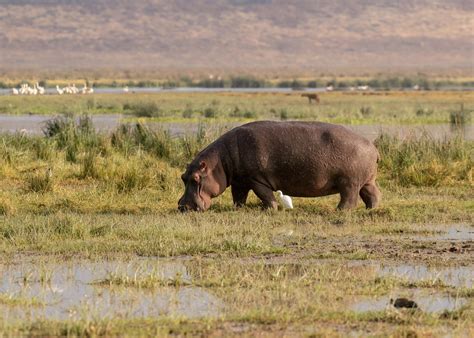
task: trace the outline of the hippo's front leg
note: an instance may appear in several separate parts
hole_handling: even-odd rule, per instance
[[[234,205],[237,207],[241,207],[245,205],[248,195],[250,188],[244,185],[232,184],[231,187],[232,196]]]
[[[252,189],[260,200],[263,202],[263,207],[266,208],[278,209],[278,204],[275,198],[271,189],[261,183],[255,182],[252,185]]]

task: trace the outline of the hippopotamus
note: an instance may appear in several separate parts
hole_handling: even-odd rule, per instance
[[[379,154],[372,142],[342,126],[321,122],[279,121],[257,121],[238,126],[222,135],[200,152],[188,166],[181,178],[185,186],[185,191],[178,203],[179,210],[206,211],[211,205],[211,199],[221,195],[230,185],[234,204],[237,208],[245,204],[251,189],[262,202],[264,207],[277,209],[278,205],[273,192],[280,190],[286,195],[297,197],[316,197],[334,194],[341,194],[337,209],[347,209],[356,207],[359,195],[367,208],[375,208],[379,203],[382,196],[376,183],[377,165]]]

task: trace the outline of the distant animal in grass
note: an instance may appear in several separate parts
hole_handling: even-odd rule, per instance
[[[277,193],[280,200],[282,204],[285,209],[293,209],[293,205],[291,197],[287,195],[284,195],[282,191],[280,190],[278,190]]]
[[[319,96],[317,94],[313,93],[304,93],[300,96],[305,97],[307,97],[309,101],[309,104],[311,104],[313,99],[314,100],[316,104],[317,102],[319,105],[320,101]]]
[[[415,309],[413,308],[418,308],[418,305],[413,301],[406,298],[398,298],[394,300],[392,299],[391,298],[390,303],[396,308],[410,308]]]

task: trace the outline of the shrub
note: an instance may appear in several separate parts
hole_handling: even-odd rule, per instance
[[[129,106],[131,112],[134,116],[141,117],[157,117],[162,116],[161,110],[155,102],[141,102]]]
[[[116,179],[116,187],[119,192],[129,192],[136,189],[139,190],[144,188],[148,185],[150,181],[150,177],[144,172],[140,172],[140,169],[136,166],[129,166],[124,170],[118,173],[118,177]]]
[[[192,107],[188,106],[187,106],[185,110],[183,111],[182,116],[184,118],[192,118],[193,112],[193,111]]]
[[[373,111],[371,107],[369,106],[364,106],[360,108],[360,112],[363,117],[368,117],[373,114]]]
[[[419,116],[429,116],[433,114],[434,112],[434,110],[433,109],[425,108],[418,108],[416,111],[416,115]]]
[[[458,111],[454,111],[450,113],[450,123],[453,125],[464,125],[468,123],[471,119],[471,111],[465,111],[463,107]]]
[[[171,136],[168,132],[162,130],[154,131],[140,123],[133,125],[122,125],[115,131],[112,134],[111,140],[112,146],[121,150],[128,154],[128,153],[136,151],[138,149],[142,149],[160,158],[170,159],[171,155],[173,152],[173,142]]]
[[[87,99],[86,104],[86,106],[88,110],[92,110],[95,109],[96,105],[96,101],[94,97]]]
[[[13,215],[15,212],[15,208],[11,201],[7,199],[0,198],[0,216],[6,216]]]
[[[52,157],[53,153],[53,149],[50,142],[49,143],[47,139],[35,138],[33,141],[32,147],[35,155],[36,159],[45,160],[50,160]]]
[[[99,176],[99,172],[97,164],[97,153],[93,150],[89,150],[85,155],[81,164],[81,167],[80,178],[98,178]]]
[[[283,120],[287,120],[288,118],[288,114],[287,110],[283,109],[280,112],[280,119]]]
[[[233,88],[260,88],[265,86],[265,82],[262,80],[257,79],[253,77],[245,76],[240,76],[236,77],[232,77],[230,80],[230,86]]]
[[[28,175],[26,180],[27,186],[27,191],[42,193],[53,191],[54,185],[53,183],[52,172],[49,167],[44,173],[39,172]]]
[[[74,115],[68,114],[68,115],[57,117],[46,122],[43,131],[45,136],[54,140],[60,149],[71,147],[77,149],[83,146],[91,147],[99,145],[99,138],[93,126],[92,119],[87,115],[79,117],[76,121]]]
[[[216,108],[214,107],[207,107],[204,111],[204,117],[209,118],[215,118],[217,114]]]

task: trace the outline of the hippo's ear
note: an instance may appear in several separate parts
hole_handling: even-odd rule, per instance
[[[203,161],[201,161],[199,166],[199,170],[202,172],[205,172],[207,169],[207,164]]]

